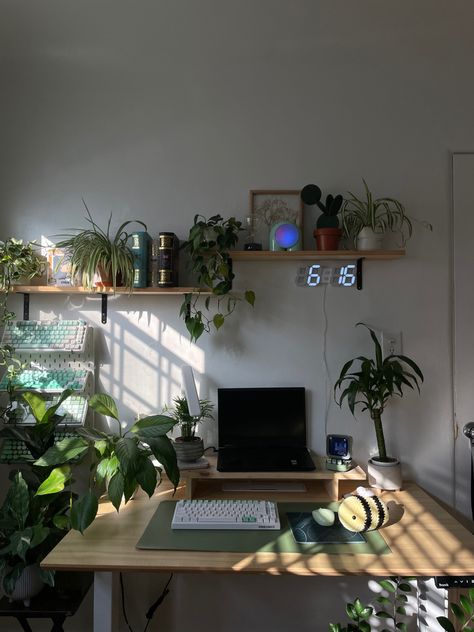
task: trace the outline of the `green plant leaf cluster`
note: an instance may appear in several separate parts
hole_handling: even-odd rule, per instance
[[[346,604],[346,613],[350,620],[347,626],[343,626],[339,623],[329,623],[329,632],[371,632],[371,627],[368,621],[373,613],[373,608],[370,606],[364,605],[359,598],[356,598],[353,603],[350,602]]]
[[[87,214],[86,219],[90,228],[82,229],[67,229],[72,232],[62,235],[64,239],[56,243],[57,248],[64,249],[71,264],[71,277],[81,276],[83,287],[92,288],[94,285],[94,276],[99,270],[102,275],[110,276],[111,282],[114,289],[120,284],[132,291],[134,276],[134,256],[128,244],[130,233],[125,230],[129,224],[137,223],[147,230],[146,225],[139,220],[129,220],[122,223],[113,235],[111,229],[112,213],[110,214],[105,231],[94,220],[84,200],[82,200]]]
[[[182,439],[190,441],[195,437],[195,432],[198,424],[207,419],[214,419],[212,413],[214,406],[210,400],[204,399],[199,399],[200,409],[200,415],[195,417],[190,415],[187,400],[184,396],[178,396],[174,398],[172,407],[165,407],[165,411],[169,413],[176,425],[179,425]]]
[[[232,217],[226,220],[219,215],[212,216],[208,219],[201,215],[195,215],[193,225],[190,230],[188,238],[180,247],[190,256],[190,265],[192,272],[196,275],[198,284],[205,291],[211,291],[212,295],[205,298],[203,308],[200,304],[200,292],[185,294],[180,310],[180,315],[184,320],[192,341],[196,341],[204,332],[210,333],[212,326],[217,330],[221,328],[225,321],[233,312],[239,302],[243,300],[253,306],[255,302],[255,293],[251,290],[247,290],[242,297],[231,292],[234,276],[230,253],[230,249],[237,244],[239,232],[242,231],[241,222]],[[211,299],[214,307],[211,312]]]
[[[307,205],[312,205],[316,204],[322,212],[322,214],[318,219],[316,225],[317,229],[324,228],[339,228],[339,219],[338,214],[342,206],[343,200],[343,196],[339,194],[334,197],[332,194],[327,195],[325,204],[321,200],[322,196],[322,192],[319,186],[312,184],[304,186],[301,192],[301,200]]]
[[[106,484],[111,502],[118,512],[123,500],[127,503],[139,485],[151,497],[155,490],[158,480],[157,470],[149,458],[154,456],[163,466],[175,489],[179,482],[179,471],[173,446],[166,434],[175,424],[175,420],[165,415],[154,415],[143,418],[136,422],[127,432],[123,432],[116,404],[112,397],[106,394],[96,394],[90,398],[89,405],[92,409],[114,420],[117,424],[117,433],[107,433],[99,430],[84,427],[76,430],[85,444],[93,447],[94,455],[91,470],[91,492],[77,503],[72,512],[72,527],[82,532],[95,519],[97,508],[93,492],[102,482]]]
[[[461,594],[459,598],[459,602],[450,602],[450,610],[454,615],[458,623],[459,628],[456,628],[448,618],[443,616],[437,617],[437,621],[446,632],[455,632],[456,629],[461,630],[463,632],[474,632],[474,589],[472,588],[467,591],[467,594]]]
[[[383,233],[390,231],[400,234],[403,246],[413,233],[413,224],[402,203],[395,199],[390,197],[374,198],[364,178],[365,198],[359,198],[349,191],[349,198],[345,200],[342,206],[342,225],[345,234],[355,246],[357,236],[364,227],[370,227],[375,233]],[[432,225],[427,222],[421,222],[425,228],[432,230]]]
[[[387,455],[381,417],[387,403],[394,396],[402,397],[404,387],[415,388],[420,392],[420,382],[423,382],[423,375],[416,363],[405,355],[391,355],[383,358],[381,346],[374,331],[363,323],[356,323],[367,328],[374,344],[374,358],[359,356],[347,362],[343,367],[334,387],[334,391],[336,402],[340,407],[346,398],[351,413],[355,414],[355,406],[362,405],[362,411],[368,410],[371,417],[374,422],[380,460],[387,460]],[[358,370],[351,370],[355,362],[358,366]],[[342,391],[337,398],[338,390]]]

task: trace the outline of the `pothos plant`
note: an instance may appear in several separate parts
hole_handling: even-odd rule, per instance
[[[180,315],[184,320],[192,341],[196,341],[204,332],[210,333],[213,327],[217,330],[221,328],[225,321],[234,311],[238,303],[243,300],[253,306],[255,301],[255,293],[251,290],[246,290],[243,295],[232,292],[232,283],[235,276],[232,269],[230,249],[237,244],[239,232],[242,231],[241,222],[232,217],[227,220],[216,214],[208,219],[198,213],[194,218],[193,226],[190,230],[188,238],[181,247],[190,257],[190,264],[192,272],[196,274],[198,283],[201,288],[196,293],[186,293],[180,310]],[[211,296],[207,296],[202,307],[200,301],[202,291],[211,292]],[[211,300],[214,306],[211,312]]]

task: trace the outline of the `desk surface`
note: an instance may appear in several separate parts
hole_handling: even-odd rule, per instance
[[[427,494],[414,484],[408,484],[402,492],[383,492],[380,497],[388,503],[392,515],[404,513],[400,520],[383,528],[381,532],[393,553],[386,555],[330,555],[326,554],[308,555],[289,553],[244,553],[136,550],[135,545],[161,500],[171,498],[171,492],[163,482],[151,500],[142,495],[130,502],[117,514],[107,502],[101,508],[101,513],[83,535],[71,531],[42,562],[44,568],[64,570],[121,571],[157,571],[262,572],[276,575],[287,573],[299,575],[373,575],[377,576],[400,575],[426,576],[447,575],[474,575],[474,536],[460,524]],[[281,500],[297,500],[294,496],[282,495]],[[180,488],[175,498],[184,497],[184,489]]]

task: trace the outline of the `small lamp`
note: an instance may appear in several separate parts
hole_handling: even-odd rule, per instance
[[[269,249],[272,251],[290,251],[301,250],[301,231],[294,223],[284,222],[273,224],[270,230],[269,243]]]

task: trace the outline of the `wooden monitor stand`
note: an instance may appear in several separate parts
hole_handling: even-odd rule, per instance
[[[190,499],[195,498],[222,498],[223,492],[223,485],[241,482],[251,483],[242,492],[232,488],[231,494],[232,498],[241,499],[255,499],[278,500],[304,501],[309,500],[329,500],[333,501],[341,499],[343,495],[354,490],[357,486],[366,483],[366,474],[358,465],[346,472],[338,472],[327,470],[325,466],[325,459],[312,455],[317,469],[311,472],[219,472],[216,468],[217,456],[208,456],[209,468],[194,470],[181,470],[181,476],[186,486],[186,497]],[[303,484],[306,491],[296,491],[296,486],[292,491],[292,484]],[[265,482],[276,485],[276,490],[265,489]],[[254,489],[259,487],[260,482],[262,489]]]

